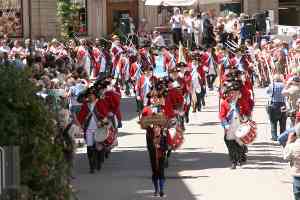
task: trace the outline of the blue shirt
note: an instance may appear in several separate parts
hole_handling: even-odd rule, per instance
[[[269,94],[271,98],[271,102],[278,103],[284,103],[286,99],[284,95],[283,96],[282,92],[285,86],[284,83],[280,82],[275,82],[269,86],[267,90],[267,94]]]

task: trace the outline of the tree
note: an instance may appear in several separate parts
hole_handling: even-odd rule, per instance
[[[57,14],[59,18],[60,24],[60,35],[65,39],[70,37],[71,26],[72,20],[73,5],[71,1],[72,0],[57,0]]]
[[[36,95],[38,89],[29,79],[31,74],[30,70],[19,70],[12,66],[0,66],[0,118],[0,146],[16,145],[20,147],[21,171],[21,184],[29,189],[30,199],[53,200],[66,200],[70,199],[71,193],[68,181],[68,167],[65,161],[63,153],[63,146],[54,141],[58,133],[57,133],[54,121],[54,115],[47,110],[45,104],[41,98]]]

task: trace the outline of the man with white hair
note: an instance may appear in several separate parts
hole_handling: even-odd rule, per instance
[[[284,159],[289,160],[292,168],[293,182],[293,191],[295,200],[300,200],[300,123],[297,123],[295,127],[295,132],[293,132],[289,134],[287,144],[284,149]]]

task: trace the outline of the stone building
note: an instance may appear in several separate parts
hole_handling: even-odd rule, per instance
[[[76,6],[76,11],[73,15],[73,24],[72,28],[79,36],[88,37],[97,37],[104,36],[111,33],[120,26],[120,19],[124,19],[130,16],[133,20],[136,27],[141,27],[142,18],[146,20],[145,29],[149,31],[154,27],[164,25],[168,22],[171,8],[166,8],[159,6],[145,6],[145,1],[160,1],[158,0],[71,0]],[[30,37],[34,38],[43,37],[50,38],[58,35],[58,30],[59,26],[57,18],[57,7],[56,0],[0,0],[0,33],[7,33],[12,37]],[[213,9],[218,13],[227,10],[232,10],[238,12],[244,12],[249,14],[253,14],[259,11],[266,10],[270,10],[275,24],[290,25],[296,25],[300,26],[300,0],[185,0],[194,2],[193,8],[197,10],[202,10]],[[177,1],[175,0],[166,0],[169,1]]]

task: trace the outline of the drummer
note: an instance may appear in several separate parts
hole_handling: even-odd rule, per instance
[[[239,141],[235,134],[238,129],[240,125],[241,120],[241,116],[239,111],[240,109],[238,104],[238,100],[240,96],[240,92],[241,84],[236,81],[226,83],[228,84],[224,86],[224,98],[221,103],[219,116],[221,121],[222,126],[224,129],[224,140],[226,145],[228,149],[229,155],[230,160],[232,163],[231,169],[236,169],[237,165],[243,165],[247,159],[246,155],[247,147]]]
[[[102,99],[98,98],[98,92],[96,88],[92,86],[86,90],[84,94],[85,98],[82,105],[77,117],[78,121],[78,125],[83,129],[84,133],[84,138],[86,142],[87,146],[87,153],[89,164],[90,169],[90,173],[93,174],[96,168],[100,172],[104,158],[103,149],[98,149],[96,145],[95,133],[100,124],[102,125],[104,121],[107,121],[108,114],[107,103]]]
[[[152,180],[154,187],[154,196],[164,197],[165,171],[165,167],[166,151],[168,150],[167,139],[164,128],[163,126],[150,124],[152,125],[147,126],[146,131],[146,137],[147,147],[150,159],[151,166],[152,172]],[[164,103],[163,96],[164,96],[163,91],[163,87],[161,83],[156,83],[149,94],[149,101],[148,106],[144,107],[142,114],[142,118],[147,117],[159,113],[163,113],[161,109]]]

